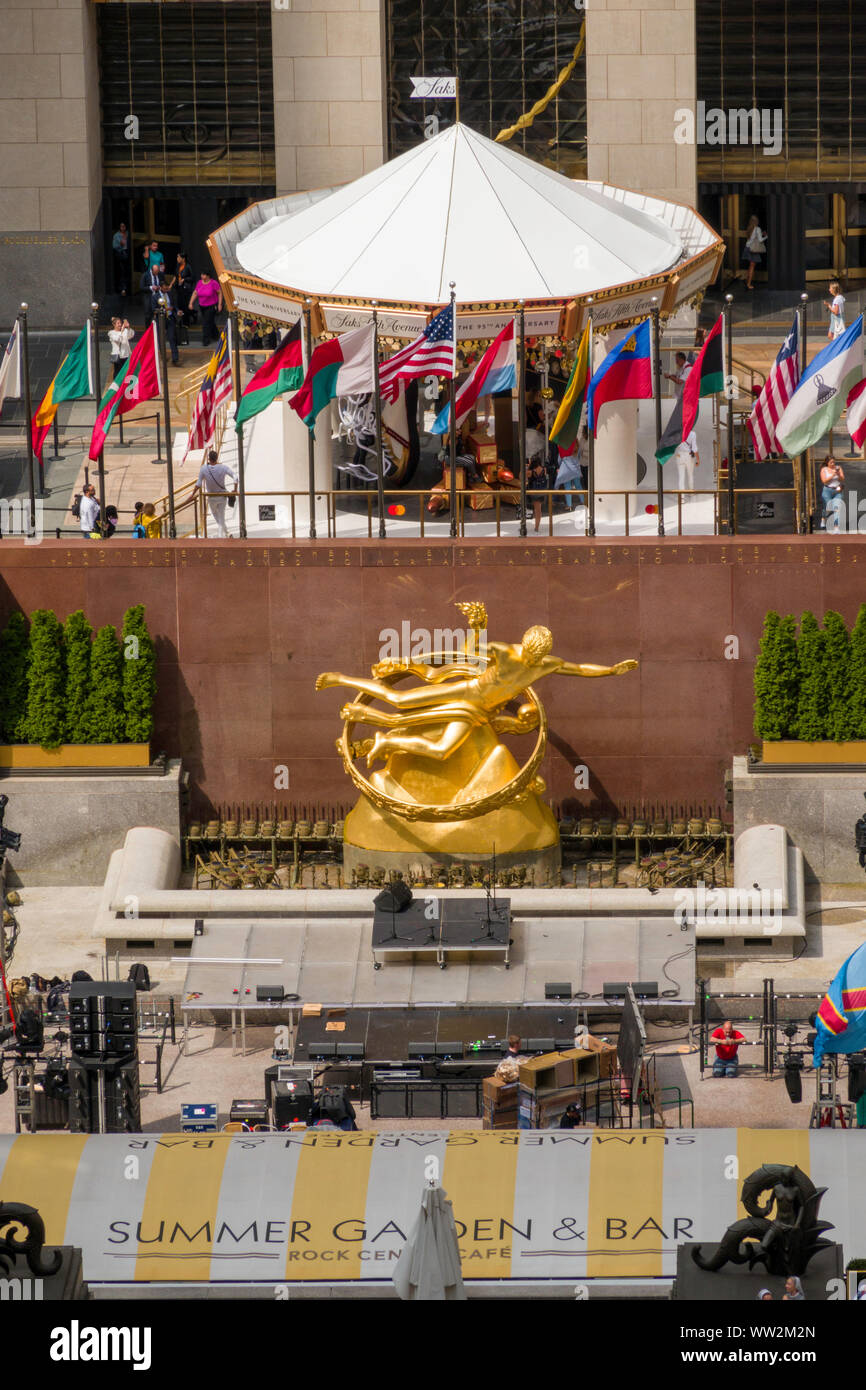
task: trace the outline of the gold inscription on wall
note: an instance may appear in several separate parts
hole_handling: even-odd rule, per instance
[[[7,234],[0,238],[0,244],[8,246],[81,246],[88,245],[88,240],[82,235],[71,233],[67,234],[45,235],[38,233],[26,234],[22,233],[17,235]]]

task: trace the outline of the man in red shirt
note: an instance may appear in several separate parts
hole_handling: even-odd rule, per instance
[[[711,1038],[716,1044],[716,1059],[713,1065],[713,1077],[728,1077],[733,1078],[738,1075],[738,1062],[737,1058],[738,1048],[741,1042],[745,1041],[744,1035],[734,1028],[730,1020],[726,1020],[723,1025],[712,1033]]]

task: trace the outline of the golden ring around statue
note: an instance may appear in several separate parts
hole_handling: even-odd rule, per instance
[[[543,704],[532,687],[528,686],[524,692],[531,700],[538,714],[539,724],[535,746],[529,759],[511,781],[497,791],[458,805],[428,805],[400,800],[379,791],[359,772],[352,759],[350,732],[359,721],[344,721],[343,732],[338,743],[345,771],[356,787],[378,810],[391,812],[408,821],[437,822],[458,821],[480,817],[515,800],[528,791],[542,762],[546,748],[548,724]],[[362,691],[354,700],[355,704],[372,704],[376,697]],[[384,679],[392,683],[410,672],[398,672]]]

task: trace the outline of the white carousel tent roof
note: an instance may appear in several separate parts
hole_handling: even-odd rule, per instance
[[[528,299],[564,299],[663,273],[682,259],[683,240],[667,222],[543,166],[458,124],[414,149],[293,214],[272,216],[237,245],[236,255],[243,269],[269,282],[316,295],[434,304],[446,303],[454,280],[459,303]]]

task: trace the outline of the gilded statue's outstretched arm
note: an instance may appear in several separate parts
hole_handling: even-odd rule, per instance
[[[611,666],[602,666],[594,664],[563,662],[557,667],[557,673],[575,676],[588,677],[602,677],[622,674],[638,667],[638,660],[628,659]]]

